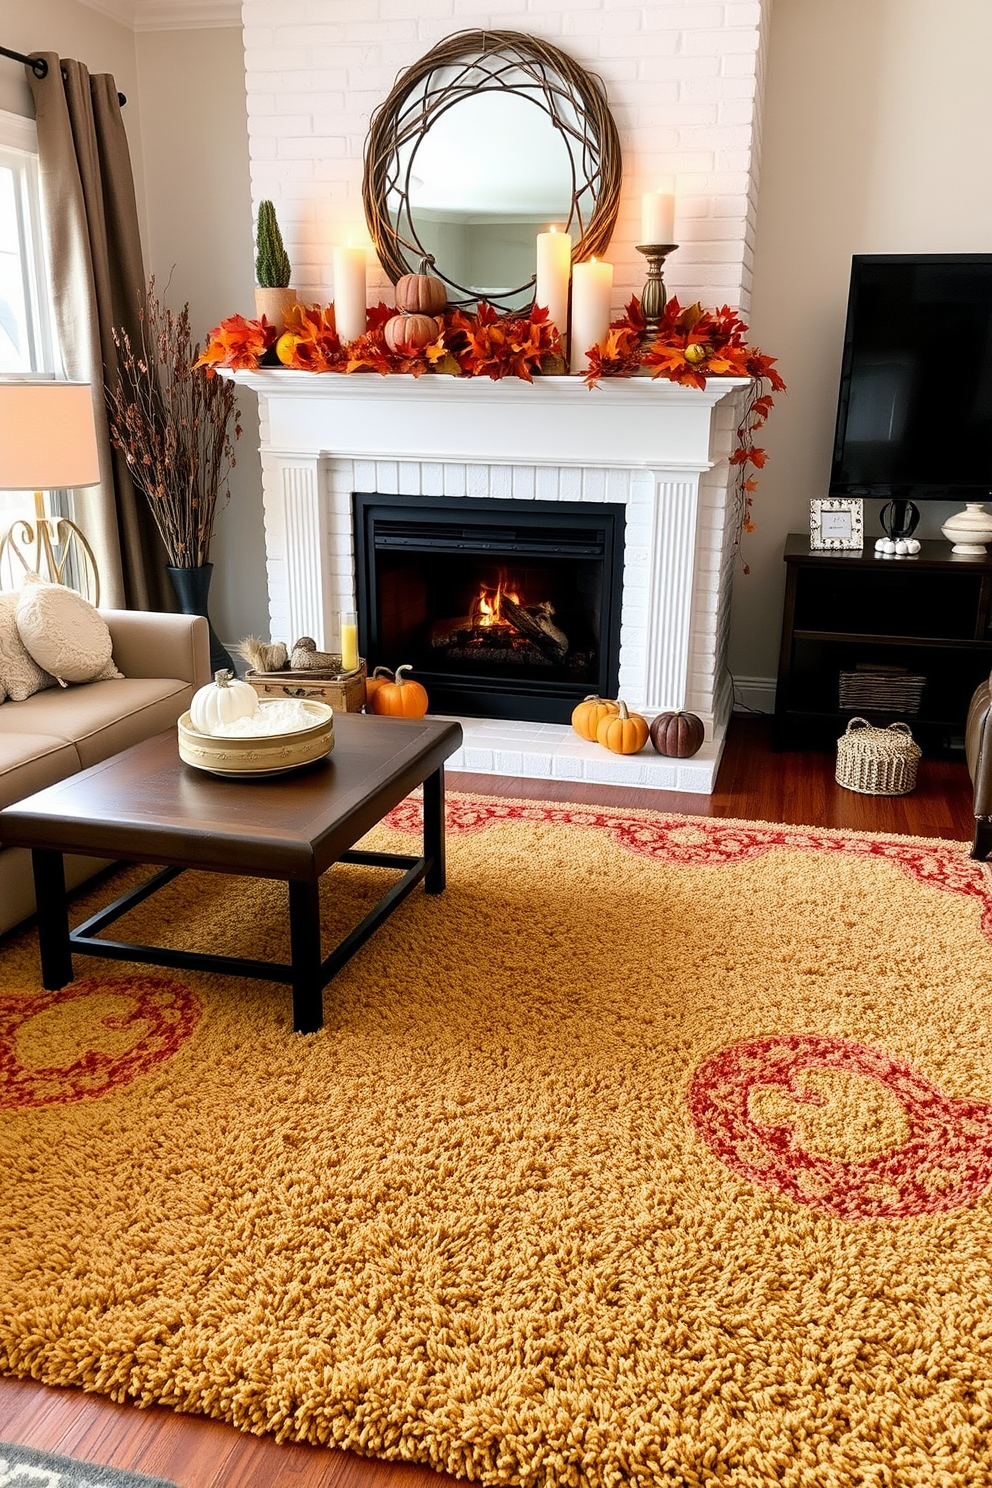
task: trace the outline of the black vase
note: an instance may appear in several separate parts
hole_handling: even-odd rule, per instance
[[[911,537],[917,527],[920,516],[919,510],[912,501],[905,499],[891,499],[881,510],[879,514],[880,523],[887,537],[897,540]]]
[[[208,597],[213,568],[211,562],[195,567],[166,567],[183,614],[204,616],[208,621],[209,631],[211,671],[229,670],[235,674],[237,669],[234,662],[218,638],[210,621],[208,610]]]

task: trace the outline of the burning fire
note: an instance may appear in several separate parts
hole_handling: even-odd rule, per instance
[[[479,593],[473,601],[471,616],[472,625],[480,627],[506,626],[510,623],[502,617],[501,610],[503,600],[507,598],[512,604],[521,605],[523,600],[501,577],[495,589],[482,585]]]

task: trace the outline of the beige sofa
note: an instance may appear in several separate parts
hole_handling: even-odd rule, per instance
[[[134,744],[174,726],[197,688],[210,680],[208,622],[201,617],[132,611],[100,610],[113,638],[113,659],[123,678],[45,689],[21,701],[0,702],[0,809]],[[35,911],[30,851],[4,846],[0,840],[0,934]],[[98,859],[66,856],[66,883],[71,888],[107,864]]]

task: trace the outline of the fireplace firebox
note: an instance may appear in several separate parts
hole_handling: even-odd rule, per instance
[[[370,666],[409,664],[430,695],[432,712],[557,723],[567,722],[576,703],[589,694],[617,696],[625,510],[623,505],[458,498],[434,499],[355,492],[353,502],[360,648]]]

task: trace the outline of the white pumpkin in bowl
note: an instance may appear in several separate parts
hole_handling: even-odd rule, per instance
[[[194,730],[208,736],[216,734],[219,726],[229,724],[240,718],[253,716],[256,712],[259,704],[258,694],[251,685],[236,678],[230,670],[222,670],[215,673],[213,682],[199,689],[193,696],[189,710],[189,719]]]

